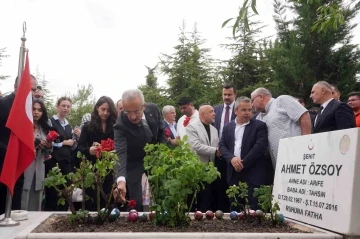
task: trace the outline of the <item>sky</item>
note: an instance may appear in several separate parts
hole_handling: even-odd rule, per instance
[[[196,23],[201,36],[207,40],[205,47],[210,48],[212,57],[218,59],[226,59],[230,58],[230,53],[220,47],[232,33],[231,28],[221,28],[222,23],[228,18],[236,16],[243,0],[139,0],[127,1],[105,0],[63,0],[59,1],[51,0],[2,0],[0,4],[0,48],[6,47],[6,53],[10,56],[4,60],[0,70],[0,74],[10,76],[6,81],[0,81],[0,91],[5,92],[12,91],[14,80],[17,74],[19,51],[22,33],[22,25],[25,20],[27,25],[26,39],[26,46],[29,50],[29,55],[31,72],[35,74],[37,67],[41,74],[45,74],[52,95],[57,98],[68,93],[75,93],[78,85],[92,84],[94,88],[94,94],[97,99],[103,95],[109,96],[115,101],[121,98],[122,92],[128,89],[136,88],[145,82],[147,71],[146,66],[153,67],[158,63],[161,53],[172,54],[180,32],[179,28],[185,20],[188,31],[192,30],[194,23]],[[275,36],[276,32],[273,19],[272,0],[258,0],[259,19],[268,26],[263,30],[262,36]],[[353,30],[355,34],[354,43],[360,44],[360,30],[359,26]],[[160,75],[160,84],[165,85],[165,77]],[[354,20],[360,24],[360,15]]]

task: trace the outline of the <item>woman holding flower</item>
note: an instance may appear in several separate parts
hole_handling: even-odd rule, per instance
[[[52,146],[51,142],[47,141],[47,136],[50,130],[46,108],[43,101],[36,98],[33,102],[33,110],[34,140],[36,152],[34,160],[24,172],[24,182],[21,203],[21,207],[23,210],[34,211],[40,211],[43,193],[43,184],[45,176],[45,167],[44,160],[50,157],[50,153],[52,150]]]
[[[78,144],[78,149],[86,158],[88,160],[95,164],[96,160],[100,157],[99,151],[101,150],[101,141],[109,139],[114,139],[114,133],[113,126],[116,122],[117,116],[115,105],[112,99],[106,96],[103,96],[99,98],[94,107],[94,109],[91,115],[91,120],[85,123],[82,130]],[[96,190],[91,188],[86,188],[86,195],[92,198],[86,201],[86,210],[93,211],[97,211],[96,204]],[[113,181],[113,177],[112,173],[107,176],[103,185],[103,189],[106,195],[111,194],[112,185]],[[102,209],[105,205],[105,202],[101,197],[100,205]]]

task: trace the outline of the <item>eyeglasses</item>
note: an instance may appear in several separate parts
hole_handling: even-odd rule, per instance
[[[133,111],[124,110],[123,112],[128,116],[133,115],[133,114],[138,115],[143,111],[144,107],[145,106],[141,106],[141,109]]]

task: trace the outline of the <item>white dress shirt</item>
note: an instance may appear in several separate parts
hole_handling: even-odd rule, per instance
[[[235,119],[235,121],[236,125],[234,139],[235,137],[234,150],[234,155],[240,159],[241,159],[241,151],[243,136],[246,125],[250,124],[249,123],[249,122],[241,124],[238,124],[237,119]]]

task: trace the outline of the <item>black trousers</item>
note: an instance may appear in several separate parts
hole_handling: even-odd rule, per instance
[[[22,174],[17,181],[14,187],[14,194],[12,198],[12,205],[11,209],[14,210],[20,210],[21,208],[21,199],[23,187],[24,179],[24,175]],[[0,184],[0,215],[5,213],[6,202],[7,192],[7,186],[1,183]]]
[[[215,188],[216,182],[215,180],[213,183],[209,184],[205,183],[205,188],[199,191],[197,198],[197,210],[202,211],[200,212],[205,212],[208,210],[215,210],[215,208],[213,206],[213,193]]]
[[[230,208],[229,199],[227,196],[226,191],[227,190],[229,186],[227,182],[227,162],[223,159],[216,157],[215,160],[215,165],[220,173],[221,177],[216,179],[213,192],[213,206],[215,210],[220,210],[224,212],[225,213],[230,212]]]
[[[140,212],[143,211],[142,198],[142,182],[140,177],[140,180],[136,182],[130,182],[128,181],[126,182],[127,192],[129,196],[129,200],[135,200],[136,202],[136,207],[135,209]]]
[[[45,197],[46,197],[44,209],[46,211],[68,211],[68,205],[66,202],[65,205],[58,205],[58,198],[59,200],[58,192],[52,187],[45,187]],[[63,175],[66,175],[72,172],[71,163],[69,159],[69,161],[65,160],[57,161],[56,159],[52,158],[46,161],[45,162],[45,176],[46,178],[48,172],[52,170],[52,168],[56,166],[57,163]],[[59,189],[63,189],[63,187],[59,186]]]

